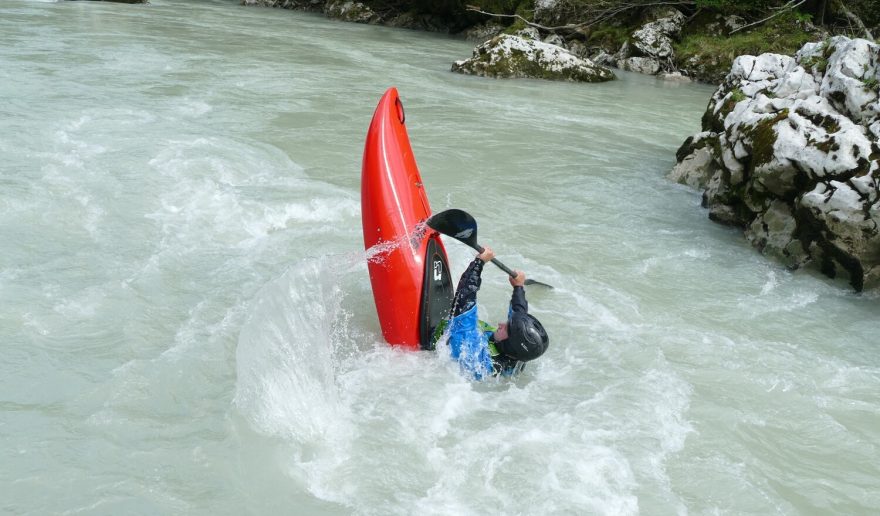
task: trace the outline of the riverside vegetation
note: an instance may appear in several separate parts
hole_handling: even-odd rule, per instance
[[[666,2],[651,0],[476,0],[408,0],[241,0],[242,4],[279,7],[325,13],[330,17],[354,22],[382,24],[415,29],[462,34],[480,44],[501,33],[514,34],[528,27],[536,29],[539,38],[567,49],[579,57],[644,73],[677,73],[701,81],[716,84],[721,82],[737,56],[769,52],[792,55],[806,43],[839,34],[854,37],[865,37],[880,32],[880,3],[876,0],[841,1],[837,0],[689,0]],[[678,13],[671,22],[646,28],[671,9]]]

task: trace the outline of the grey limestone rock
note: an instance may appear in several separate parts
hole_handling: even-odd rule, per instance
[[[586,82],[599,82],[613,80],[615,76],[611,70],[579,57],[560,47],[539,41],[511,35],[500,35],[476,47],[471,58],[453,63],[452,71],[479,76],[505,78],[537,78]]]
[[[678,36],[686,19],[682,13],[675,9],[653,10],[654,21],[647,23],[633,33],[631,37],[633,46],[644,56],[659,59],[671,59],[674,55],[672,38]]]
[[[680,11],[672,8],[654,8],[648,11],[647,19],[651,20],[632,33],[629,39],[614,56],[614,60],[619,68],[646,74],[655,75],[663,71],[671,71],[674,57],[673,41],[680,33],[686,19]]]
[[[703,131],[686,141],[677,155],[678,162],[670,175],[672,179],[704,190],[703,202],[713,220],[743,227],[749,241],[767,255],[776,257],[793,269],[812,263],[828,276],[846,278],[856,290],[880,286],[880,105],[880,47],[869,41],[838,36],[821,42],[806,44],[794,57],[771,54],[737,57],[727,77],[713,95],[703,119]]]

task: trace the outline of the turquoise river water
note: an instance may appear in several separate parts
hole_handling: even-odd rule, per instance
[[[451,61],[469,56],[473,45],[447,36],[329,21],[318,15],[239,6],[237,1],[155,0],[149,5],[1,0],[0,13],[0,513],[17,515],[530,514],[875,514],[880,504],[880,349],[877,293],[860,294],[810,272],[791,273],[752,250],[737,230],[709,223],[698,193],[665,180],[678,144],[695,131],[713,88],[621,73],[619,81],[594,85],[475,78],[449,73]],[[365,134],[375,103],[389,85],[400,88],[413,145],[434,208],[460,207],[477,216],[482,242],[494,247],[500,259],[557,288],[528,290],[531,306],[551,333],[551,349],[514,381],[468,382],[442,353],[402,352],[382,343],[367,275],[360,225],[360,162]],[[485,270],[480,312],[491,322],[505,316],[509,286],[501,271]],[[447,241],[454,273],[460,274],[473,252]]]

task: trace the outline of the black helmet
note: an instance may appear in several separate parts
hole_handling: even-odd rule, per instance
[[[508,322],[508,338],[496,344],[498,350],[503,354],[524,362],[538,358],[545,352],[549,344],[549,337],[540,322],[534,317],[528,314],[514,313]]]

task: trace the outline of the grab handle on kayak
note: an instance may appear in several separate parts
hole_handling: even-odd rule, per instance
[[[398,96],[395,100],[395,105],[398,117],[401,124],[405,124],[405,118],[406,120],[405,111],[402,102]]]

